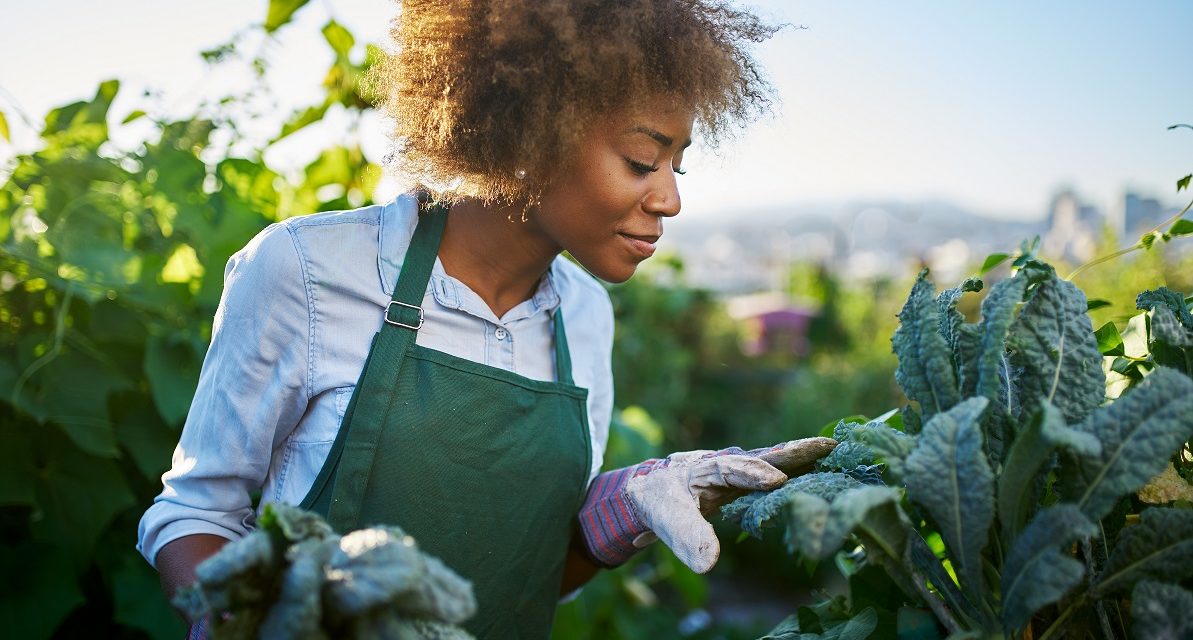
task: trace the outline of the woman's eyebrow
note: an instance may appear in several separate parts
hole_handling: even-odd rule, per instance
[[[665,147],[671,147],[674,143],[674,139],[656,130],[646,126],[641,125],[637,125],[628,130],[628,133],[640,133],[646,135]],[[691,138],[685,141],[682,148],[686,148],[692,144]]]

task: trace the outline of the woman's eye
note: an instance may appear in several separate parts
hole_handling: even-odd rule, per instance
[[[686,175],[687,171],[681,168],[677,167],[672,170],[678,175]]]
[[[632,160],[626,157],[626,161],[633,172],[640,176],[645,176],[651,173],[658,171],[660,167],[650,165]]]

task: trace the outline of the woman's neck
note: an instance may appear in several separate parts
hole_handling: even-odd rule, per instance
[[[510,309],[533,296],[541,278],[561,249],[543,234],[533,220],[521,222],[521,208],[487,205],[475,200],[464,200],[452,205],[438,255],[447,273],[467,285],[486,302],[497,318],[502,318]]]

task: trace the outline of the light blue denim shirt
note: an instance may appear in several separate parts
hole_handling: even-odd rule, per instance
[[[228,261],[225,285],[196,392],[169,471],[162,476],[164,489],[140,520],[138,549],[152,565],[161,546],[182,536],[208,533],[235,540],[252,529],[256,516],[250,496],[259,489],[261,505],[271,502],[298,504],[307,493],[328,454],[393,289],[417,221],[417,202],[407,194],[388,204],[294,218],[269,226]],[[576,385],[587,388],[594,478],[602,464],[612,407],[611,353],[613,334],[612,308],[605,288],[580,268],[561,257],[555,260],[532,297],[498,318],[477,294],[436,263],[422,304],[426,319],[415,340],[419,345],[540,380],[555,380],[551,313],[562,307]]]

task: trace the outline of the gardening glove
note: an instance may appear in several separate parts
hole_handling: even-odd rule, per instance
[[[782,485],[789,477],[810,471],[816,460],[827,455],[837,443],[829,438],[807,438],[760,449],[745,451],[737,447],[716,451],[699,450],[673,454],[662,460],[654,459],[629,467],[600,474],[594,480],[578,517],[589,554],[596,562],[607,567],[618,566],[656,539],[661,539],[683,563],[698,573],[705,573],[717,562],[720,548],[712,525],[704,518],[724,504],[751,490],[770,490]]]

